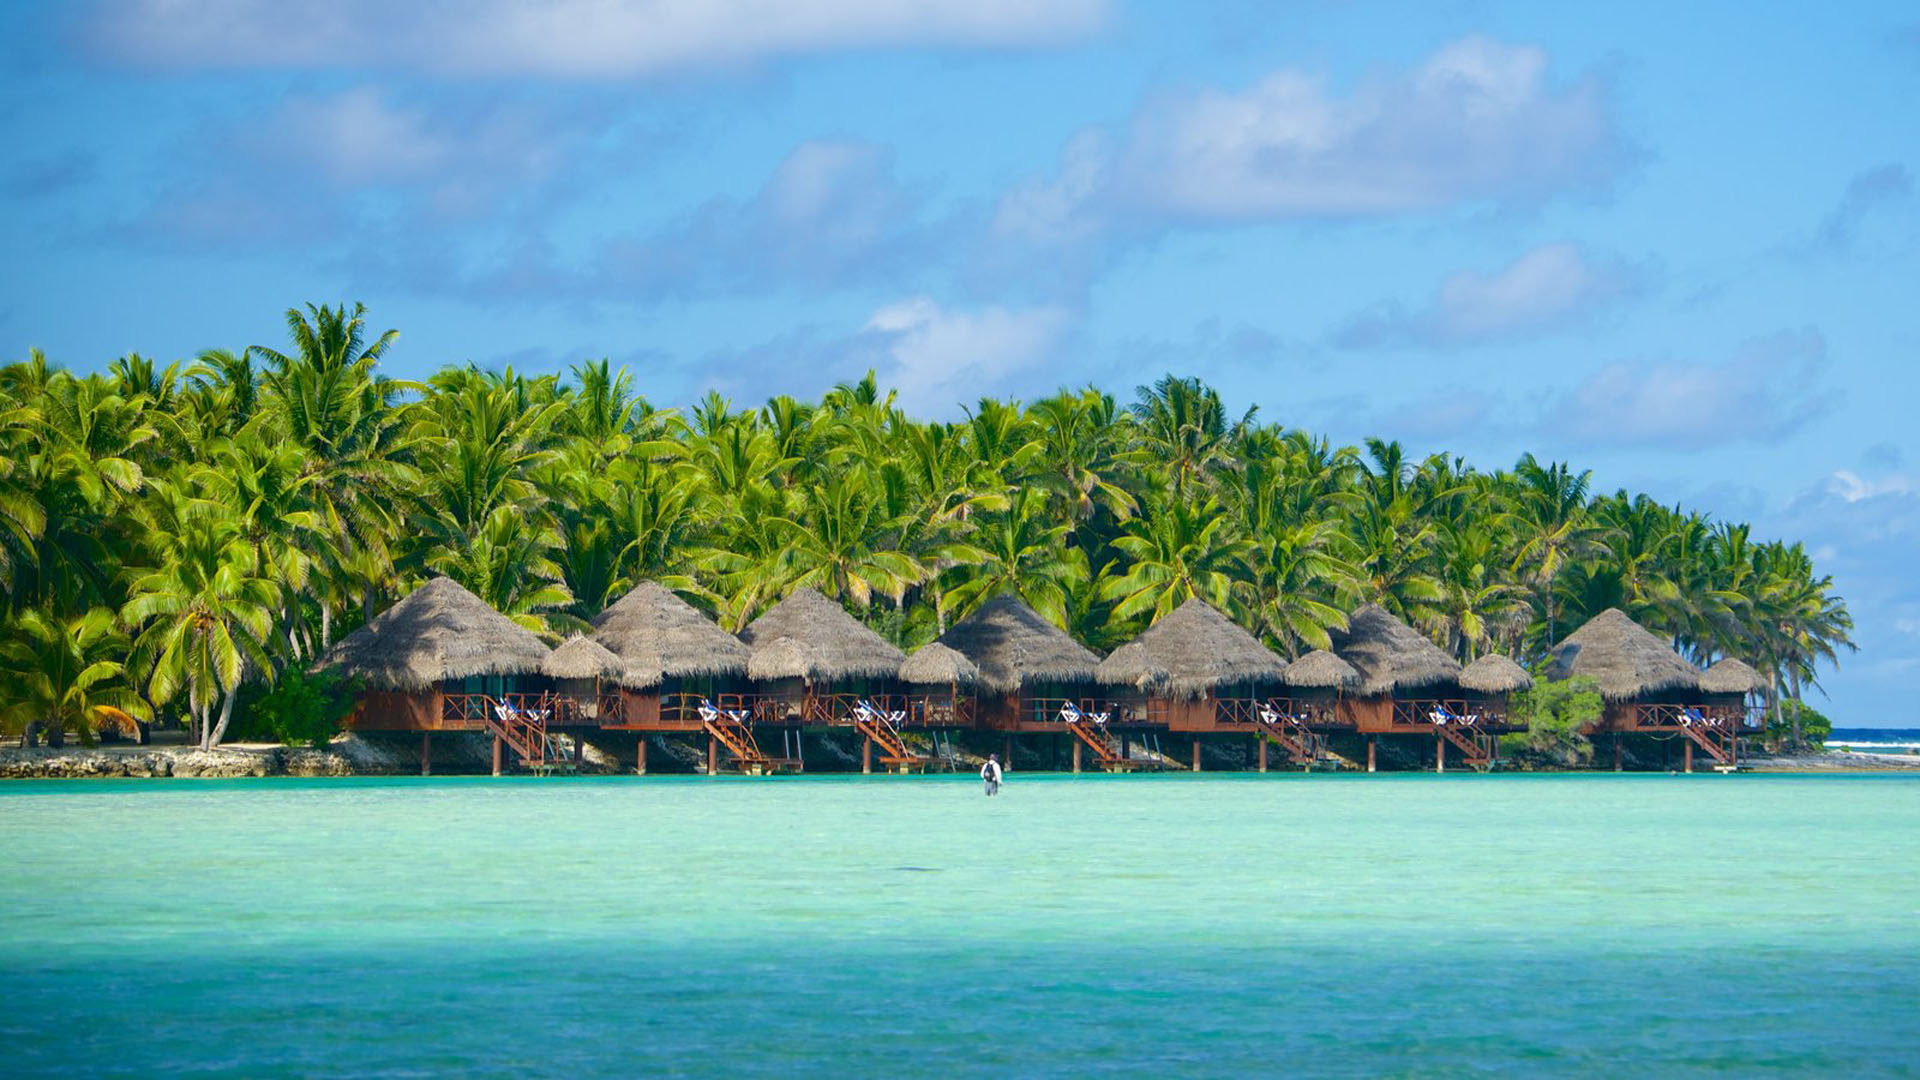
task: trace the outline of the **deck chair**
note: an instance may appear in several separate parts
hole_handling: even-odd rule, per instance
[[[717,708],[707,699],[703,698],[697,707],[698,714],[703,721],[709,723],[716,721],[721,717],[721,711]]]
[[[496,717],[503,723],[510,723],[517,717],[517,713],[511,706],[504,702],[497,702],[494,706]]]
[[[1705,723],[1705,719],[1696,708],[1689,707],[1681,710],[1679,721],[1683,727],[1689,727]]]
[[[1461,718],[1451,712],[1442,704],[1436,704],[1429,714],[1430,721],[1436,725],[1445,725],[1449,723],[1458,723]]]
[[[886,726],[897,727],[906,716],[905,711],[883,711],[870,701],[862,700],[856,704],[856,711],[865,712],[865,718],[871,721],[884,723]]]
[[[1282,715],[1268,704],[1261,702],[1257,707],[1257,712],[1261,720],[1265,723],[1272,725],[1278,724],[1282,719]]]

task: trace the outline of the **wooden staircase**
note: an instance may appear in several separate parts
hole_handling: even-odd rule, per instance
[[[878,745],[882,749],[881,763],[889,768],[898,770],[925,769],[930,759],[926,756],[913,753],[899,729],[885,713],[874,709],[857,709],[853,714],[855,728],[867,739]]]
[[[759,747],[749,725],[721,710],[713,717],[702,716],[703,727],[707,734],[727,750],[732,765],[744,773],[759,775],[776,771],[785,762],[764,753]]]
[[[1125,771],[1140,767],[1143,763],[1135,761],[1123,754],[1119,741],[1107,732],[1103,727],[1088,720],[1068,721],[1066,728],[1084,745],[1094,753],[1096,763],[1104,770],[1110,772]]]
[[[1272,713],[1278,719],[1270,720],[1257,710],[1251,718],[1261,737],[1277,745],[1295,761],[1309,768],[1327,757],[1325,737],[1311,730],[1296,717],[1280,712]]]
[[[547,731],[545,717],[550,714],[547,709],[517,709],[489,700],[482,715],[487,731],[509,748],[522,766],[538,775],[547,775],[555,771],[572,771],[573,763],[562,747],[559,736]]]
[[[1700,746],[1712,757],[1717,768],[1728,770],[1737,768],[1738,730],[1732,725],[1701,722],[1684,722],[1680,723],[1680,731],[1689,739],[1691,744]]]
[[[1434,731],[1446,743],[1450,743],[1462,752],[1462,764],[1482,772],[1490,771],[1495,766],[1497,745],[1494,736],[1480,731],[1475,727],[1453,724],[1435,724]]]

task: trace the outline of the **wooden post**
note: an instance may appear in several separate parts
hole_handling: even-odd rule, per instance
[[[1258,749],[1258,772],[1263,773],[1268,772],[1268,760],[1269,748],[1268,739],[1262,735],[1257,737]]]
[[[717,740],[713,735],[709,734],[707,753],[707,775],[712,776],[717,775]]]
[[[574,741],[574,763],[576,770],[584,764],[584,749],[585,743],[583,737],[577,735],[573,737]]]
[[[431,753],[430,732],[422,732],[420,759],[420,776],[431,776]]]
[[[1445,773],[1446,741],[1444,737],[1436,734],[1436,773]]]
[[[1076,775],[1082,771],[1082,758],[1083,744],[1081,740],[1076,737],[1073,744],[1072,759],[1072,770]]]
[[[1201,771],[1201,744],[1199,739],[1196,737],[1192,739],[1192,756],[1191,771],[1198,773]]]
[[[637,737],[636,757],[637,761],[636,768],[636,775],[643,776],[647,774],[647,737],[643,734]]]
[[[1367,742],[1367,772],[1372,773],[1376,771],[1376,744],[1377,736],[1369,735]]]
[[[1622,739],[1619,732],[1615,732],[1613,742],[1613,771],[1618,772],[1623,771]]]
[[[492,740],[492,775],[496,777],[500,776],[502,772],[502,739],[496,734]]]
[[[1131,752],[1130,739],[1129,735],[1123,732],[1120,737],[1121,759],[1126,760],[1131,760]]]
[[[1684,744],[1684,772],[1691,774],[1693,771],[1693,742],[1689,738]]]
[[[873,743],[870,738],[863,738],[862,755],[862,775],[871,774],[872,768],[872,753]]]

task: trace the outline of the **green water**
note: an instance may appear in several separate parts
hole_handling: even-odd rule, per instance
[[[1920,778],[1745,776],[1039,777],[1016,773],[994,801],[965,778],[7,782],[0,791],[0,1072],[9,1075],[203,1076],[1050,1075],[1920,1075]]]

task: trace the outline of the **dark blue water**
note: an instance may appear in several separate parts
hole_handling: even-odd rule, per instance
[[[1015,777],[999,800],[949,778],[32,782],[0,786],[7,934],[0,941],[0,1064],[9,1075],[395,1076],[858,1075],[1915,1075],[1920,971],[1920,778],[1759,776]]]

